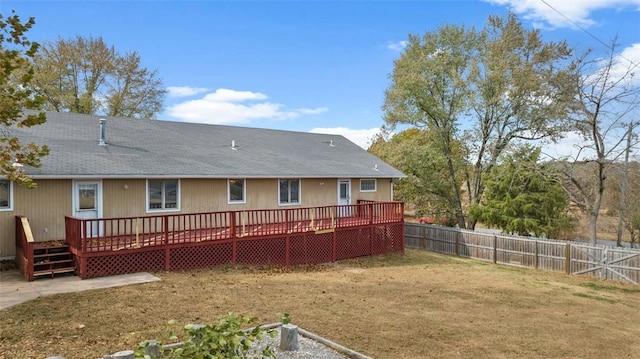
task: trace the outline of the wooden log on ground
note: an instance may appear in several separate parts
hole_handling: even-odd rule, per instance
[[[299,346],[298,339],[298,327],[295,325],[289,324],[285,324],[281,326],[280,340],[280,344],[279,348],[283,351],[293,351],[298,350]]]

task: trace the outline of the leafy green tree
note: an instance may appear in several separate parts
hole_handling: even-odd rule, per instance
[[[474,228],[475,222],[472,218],[467,222],[467,205],[478,204],[484,190],[483,174],[491,172],[501,154],[513,144],[521,141],[555,139],[564,128],[567,110],[564,99],[574,96],[565,85],[575,73],[567,66],[571,52],[565,43],[543,42],[538,31],[524,29],[514,14],[504,17],[490,16],[487,24],[482,30],[449,24],[422,36],[410,35],[404,52],[395,63],[391,78],[392,82],[385,94],[385,122],[392,129],[399,125],[428,129],[437,138],[432,142],[437,152],[444,156],[444,162],[439,171],[448,181],[453,198],[458,227]],[[459,176],[454,151],[457,139],[463,144],[467,163],[464,176]]]
[[[485,174],[484,182],[486,187],[482,199],[479,204],[472,205],[470,209],[470,216],[491,227],[497,227],[510,234],[544,236],[555,238],[561,232],[571,229],[573,221],[568,212],[569,198],[563,188],[559,171],[555,169],[551,163],[539,163],[541,149],[534,149],[526,146],[505,157],[503,162],[496,165],[491,173]]]
[[[40,158],[48,153],[48,148],[31,143],[23,143],[11,133],[11,127],[29,127],[44,123],[46,119],[45,114],[36,112],[25,114],[24,109],[37,110],[41,108],[42,98],[35,96],[29,87],[35,73],[30,62],[38,50],[38,43],[29,41],[25,34],[36,23],[33,17],[23,23],[17,14],[13,13],[5,19],[0,13],[0,178],[5,177],[20,184],[30,187],[35,187],[31,177],[27,176],[22,167],[26,165],[36,167],[40,166]]]
[[[455,197],[447,177],[442,175],[441,168],[445,167],[448,159],[439,151],[434,143],[437,137],[425,130],[411,128],[394,135],[382,134],[370,145],[369,151],[408,175],[394,187],[394,197],[405,202],[419,213],[436,218],[444,224],[451,225],[456,225],[455,209],[456,202]],[[464,164],[463,156],[460,152],[460,146],[455,146],[452,157],[459,176],[464,174],[460,169]]]
[[[140,118],[154,118],[162,109],[163,100],[166,92],[157,72],[142,67],[140,55],[136,51],[121,55],[113,46],[109,46],[100,38],[85,38],[78,36],[74,39],[59,39],[54,42],[47,42],[43,44],[41,53],[35,57],[36,75],[31,89],[46,99],[45,109],[58,112],[69,112]]]
[[[634,161],[626,161],[621,164],[623,168],[610,167],[607,174],[609,185],[612,190],[608,192],[608,208],[617,208],[619,221],[617,234],[618,238],[617,245],[622,246],[622,232],[625,231],[629,234],[629,240],[632,246],[640,239],[640,162]],[[617,188],[622,190],[616,191]]]
[[[624,226],[630,234],[630,245],[632,249],[640,237],[640,207],[636,207],[629,211],[624,222]]]

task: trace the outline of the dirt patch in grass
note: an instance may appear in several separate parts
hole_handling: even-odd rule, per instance
[[[258,317],[260,323],[277,322],[276,313],[289,313],[296,325],[375,358],[443,358],[490,357],[494,358],[601,357],[636,357],[640,348],[640,296],[636,286],[547,272],[506,267],[448,256],[409,250],[406,255],[345,261],[334,264],[290,268],[268,267],[230,267],[174,273],[156,273],[163,281],[139,285],[48,296],[0,312],[0,358],[39,358],[59,354],[67,358],[94,358],[121,350],[135,348],[143,339],[166,338],[168,320],[174,319],[181,323],[210,323],[230,311]]]
[[[13,270],[17,268],[16,264],[14,260],[0,260],[0,271],[6,271]]]

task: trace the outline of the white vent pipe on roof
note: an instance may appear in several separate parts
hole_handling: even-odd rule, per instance
[[[106,146],[106,120],[104,119],[100,119],[99,122],[99,145],[102,146]]]

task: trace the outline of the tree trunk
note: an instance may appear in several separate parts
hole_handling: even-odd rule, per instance
[[[598,217],[599,213],[595,209],[590,213],[589,220],[589,242],[592,246],[597,244],[597,225]]]
[[[589,243],[593,245],[597,244],[597,222],[598,220],[602,202],[604,195],[605,184],[604,163],[600,162],[598,164],[598,190],[594,201],[593,206],[590,212],[589,235]]]
[[[631,146],[631,139],[632,131],[634,126],[633,122],[629,122],[629,128],[627,134],[627,142],[625,150],[625,158],[623,170],[623,175],[621,183],[621,191],[619,209],[618,223],[617,234],[617,246],[620,247],[622,246],[623,218],[625,213],[625,206],[626,194],[628,182],[628,170],[629,158]]]

